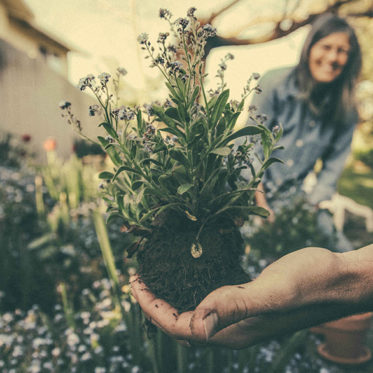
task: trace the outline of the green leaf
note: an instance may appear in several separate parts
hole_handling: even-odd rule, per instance
[[[224,140],[224,144],[226,144],[230,142],[231,141],[244,136],[249,136],[263,133],[263,131],[260,127],[256,126],[247,126],[235,132]]]
[[[184,166],[187,167],[188,161],[186,157],[183,153],[182,150],[178,150],[172,149],[169,153],[171,157],[172,158],[177,161]]]
[[[32,249],[37,249],[47,244],[52,242],[57,239],[57,237],[55,233],[48,233],[32,241],[27,245],[27,249],[34,250]]]
[[[183,104],[181,103],[180,103],[177,108],[178,114],[181,121],[185,122],[187,117],[187,113]]]
[[[158,116],[159,120],[167,125],[167,126],[172,128],[173,129],[177,128],[173,118],[170,117],[165,114],[165,110],[160,106],[156,105],[154,105],[153,104],[152,109],[157,116]]]
[[[272,135],[269,131],[269,134],[267,131],[263,131],[261,135],[263,149],[263,153],[266,160],[270,155],[271,153],[272,143]]]
[[[284,146],[280,145],[281,146],[277,146],[273,148],[273,152],[277,150],[283,150],[284,148]]]
[[[101,136],[99,136],[97,137],[102,146],[106,151],[113,163],[117,166],[119,166],[122,162],[122,161],[117,152],[113,146],[109,147],[107,146],[111,143],[110,142]]]
[[[159,131],[166,132],[170,133],[178,137],[179,138],[184,138],[185,140],[185,134],[179,130],[175,128],[169,127],[165,127],[167,128],[163,128],[159,129]]]
[[[224,110],[226,104],[229,97],[229,90],[227,89],[220,94],[213,109],[211,117],[211,125],[214,127],[218,120],[221,116]]]
[[[144,185],[145,182],[142,180],[138,180],[134,181],[132,185],[132,189],[135,191],[136,190],[143,185]]]
[[[106,171],[102,172],[101,172],[98,177],[101,179],[105,179],[106,180],[110,179],[111,180],[114,176],[114,174],[110,172]]]
[[[104,148],[104,150],[106,150],[110,148],[110,147],[114,147],[114,144],[112,143],[108,143]]]
[[[218,211],[214,214],[216,216],[220,214],[225,211],[232,210],[241,210],[253,215],[257,215],[262,217],[266,217],[270,215],[269,214],[268,210],[258,206],[252,206],[234,205],[229,205],[224,207]]]
[[[282,136],[283,132],[283,128],[281,125],[280,128],[275,136],[275,141],[278,142]]]
[[[181,98],[180,97],[173,86],[167,82],[166,81],[166,85],[170,92],[173,97],[171,97],[172,101],[174,101],[177,105],[180,100],[181,102]]]
[[[248,209],[251,214],[257,215],[263,217],[268,217],[270,213],[269,212],[269,211],[264,208],[257,206],[249,206],[249,208]]]
[[[169,181],[170,175],[168,174],[163,174],[165,175],[161,175],[158,179],[159,184],[166,189],[169,190]]]
[[[180,185],[177,190],[177,193],[181,195],[188,191],[189,189],[193,187],[193,184],[189,183],[181,185]]]
[[[179,203],[177,203],[173,202],[159,207],[157,207],[151,210],[142,216],[140,220],[140,223],[142,223],[147,220],[150,216],[154,215],[154,217],[158,216],[160,213],[168,209],[170,209],[179,206]]]
[[[262,166],[262,169],[265,170],[271,165],[274,163],[284,163],[281,159],[274,157],[269,158]]]
[[[136,204],[139,205],[142,201],[144,194],[144,188],[143,188],[138,192],[137,193],[135,200]]]
[[[103,126],[108,134],[115,139],[118,139],[118,136],[116,132],[110,123],[104,122],[103,122],[97,126],[99,126],[99,127]]]
[[[114,147],[111,147],[106,150],[110,158],[115,165],[118,166],[122,163],[122,161],[120,157]]]
[[[128,172],[137,174],[142,175],[139,171],[133,168],[126,166],[121,166],[116,172],[112,180],[113,181],[117,178],[120,173],[126,171]]]
[[[252,176],[255,180],[256,177],[256,172],[254,167],[250,162],[249,166]]]
[[[227,147],[222,147],[212,150],[211,153],[223,156],[228,156],[231,152],[231,148],[226,146]]]
[[[100,136],[97,137],[97,138],[101,144],[104,149],[109,143],[109,141],[107,141],[104,137]]]
[[[178,88],[182,95],[183,96],[185,97],[186,86],[183,80],[179,78],[175,78],[177,79],[175,80]]]
[[[141,164],[147,164],[152,163],[156,165],[161,167],[163,166],[162,163],[154,159],[150,158],[145,158],[147,159],[143,159],[140,163]]]
[[[238,118],[241,113],[239,112],[237,112],[233,114],[227,121],[228,121],[227,128],[231,130],[232,129],[233,129],[236,123]]]
[[[106,218],[106,223],[107,225],[111,223],[111,222],[117,218],[119,218],[123,219],[123,216],[118,212],[120,211],[113,211],[109,213],[107,219]]]
[[[193,104],[198,96],[199,94],[200,89],[199,86],[196,86],[191,97],[190,104],[190,105],[194,105]]]
[[[179,116],[177,109],[175,107],[172,107],[168,108],[165,112],[166,115],[173,119],[179,120],[180,119]]]
[[[244,106],[245,100],[241,100],[241,101],[237,108],[237,112],[241,112],[242,111]]]

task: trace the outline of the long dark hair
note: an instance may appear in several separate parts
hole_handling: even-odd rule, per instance
[[[345,118],[347,114],[356,109],[355,94],[355,86],[361,69],[362,59],[360,46],[354,30],[347,22],[346,20],[330,13],[325,13],[317,18],[313,24],[311,30],[306,39],[301,53],[300,60],[296,68],[296,78],[297,84],[300,90],[300,96],[308,105],[315,114],[328,118],[327,122],[331,121],[335,123],[339,122]],[[328,98],[323,102],[318,101],[319,95],[315,95],[315,92],[319,86],[312,77],[309,67],[309,57],[312,46],[321,39],[335,32],[345,32],[349,37],[350,48],[348,60],[341,74],[332,82],[325,85],[324,98]]]

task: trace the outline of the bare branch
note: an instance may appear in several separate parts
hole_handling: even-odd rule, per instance
[[[373,18],[373,9],[369,9],[369,10],[362,12],[352,12],[348,14],[348,17],[361,18],[365,18],[363,17],[369,18]]]
[[[232,45],[236,46],[258,44],[267,42],[284,37],[292,33],[298,29],[312,23],[318,16],[326,12],[338,13],[338,12],[342,6],[358,1],[356,0],[336,0],[330,3],[323,9],[317,12],[313,13],[302,19],[296,19],[293,14],[293,17],[267,17],[257,18],[244,26],[230,36],[224,35],[217,35],[216,37],[209,39],[205,49],[206,57],[213,48]],[[273,27],[270,32],[264,34],[259,36],[243,38],[239,36],[244,32],[256,25],[266,23],[272,23]],[[366,17],[373,18],[373,9],[369,9],[361,12],[349,12],[347,16],[354,17]],[[293,11],[298,7],[300,1],[296,1]],[[241,0],[236,0],[229,4],[229,7],[240,1]],[[289,23],[284,29],[283,24],[284,19]],[[209,19],[214,19],[216,12]],[[218,14],[223,14],[219,10]]]
[[[233,1],[217,11],[212,13],[207,19],[202,19],[199,21],[203,24],[208,24],[206,23],[212,24],[215,18],[216,18],[226,11],[228,10],[241,1],[243,0],[233,0]]]

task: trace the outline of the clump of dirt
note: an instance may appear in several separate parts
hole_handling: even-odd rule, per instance
[[[191,248],[196,239],[200,226],[197,222],[193,222],[185,218],[176,217],[172,215],[167,217],[162,223],[162,227],[158,227],[152,234],[145,245],[137,254],[138,266],[138,272],[142,280],[151,291],[158,297],[165,300],[181,312],[192,310],[212,291],[219,287],[226,285],[234,285],[247,282],[251,279],[241,266],[241,259],[244,252],[244,243],[238,227],[229,219],[223,219],[205,226],[199,236],[199,242],[202,248],[202,255],[196,259],[191,253]]]

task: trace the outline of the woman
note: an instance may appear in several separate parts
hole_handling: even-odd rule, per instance
[[[336,253],[320,248],[305,248],[287,255],[271,264],[254,280],[246,284],[222,287],[209,294],[193,311],[181,313],[164,301],[155,297],[137,275],[131,278],[132,291],[149,320],[183,344],[205,343],[237,348],[245,347],[330,320],[356,313],[373,310],[373,244],[357,250],[345,253]],[[261,80],[262,94],[255,97],[253,104],[258,107],[258,113],[267,115],[270,129],[281,123],[285,131],[281,143],[286,148],[277,155],[285,161],[284,165],[271,165],[263,180],[265,193],[258,193],[258,204],[275,206],[275,194],[283,191],[287,185],[299,185],[313,168],[317,158],[323,159],[323,168],[319,174],[319,182],[309,198],[315,204],[330,197],[335,191],[337,180],[349,151],[353,131],[358,119],[354,98],[354,88],[361,66],[361,51],[353,29],[341,18],[328,14],[317,19],[305,43],[299,64],[295,68],[275,70],[268,73]]]
[[[252,105],[256,107],[258,113],[267,116],[267,126],[272,129],[279,124],[283,127],[283,136],[279,143],[285,147],[276,154],[285,164],[274,164],[265,172],[260,190],[256,195],[257,203],[271,211],[270,221],[274,219],[274,210],[299,191],[307,175],[312,172],[318,159],[322,159],[322,168],[318,175],[317,184],[308,197],[311,204],[317,207],[321,201],[330,199],[335,192],[337,181],[343,169],[345,161],[350,151],[350,146],[354,129],[358,121],[358,117],[355,100],[355,85],[361,69],[361,51],[355,32],[345,20],[332,14],[324,14],[316,20],[304,44],[298,66],[273,70],[264,75],[260,81],[261,93],[253,98]],[[342,250],[349,249],[347,243],[341,243]],[[322,222],[322,226],[332,228],[331,218],[328,225]],[[319,217],[327,221],[322,213]]]

